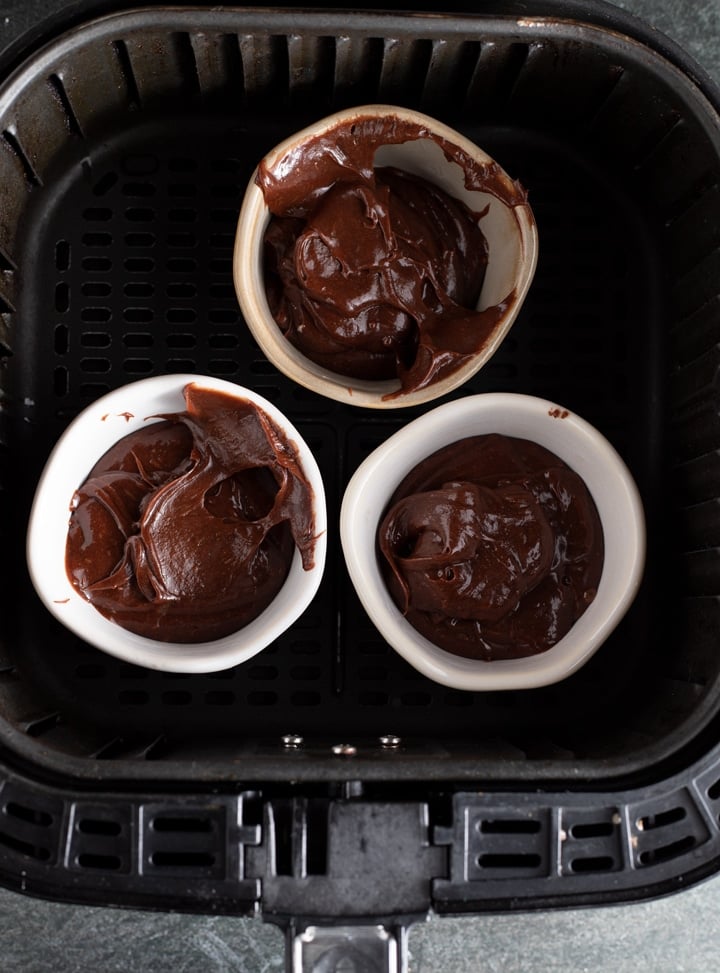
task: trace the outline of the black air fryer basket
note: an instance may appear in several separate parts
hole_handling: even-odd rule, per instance
[[[297,935],[292,956],[310,970],[322,955],[363,955],[378,968],[403,950],[403,929],[425,915],[633,900],[670,891],[717,871],[720,851],[720,554],[720,355],[720,94],[684,53],[615,8],[594,2],[496,3],[471,14],[158,6],[126,9],[83,3],[15,38],[6,24],[0,103],[0,528],[7,576],[0,619],[0,881],[39,897],[150,908],[261,915]],[[281,138],[337,108],[374,101],[420,108],[475,139],[527,188],[541,238],[538,272],[520,317],[494,359],[460,392],[519,391],[556,400],[596,424],[622,454],[639,484],[647,515],[649,552],[643,588],[627,618],[587,666],[563,683],[535,691],[475,694],[451,691],[421,677],[382,641],[352,591],[333,526],[326,573],[318,598],[293,629],[245,666],[212,675],[172,676],[129,666],[82,644],[43,610],[24,569],[24,536],[30,502],[47,454],[71,418],[99,395],[136,378],[168,372],[210,373],[255,388],[289,414],[314,450],[325,478],[332,527],[345,483],[364,456],[417,411],[365,412],[322,399],[287,381],[261,356],[240,316],[231,278],[231,254],[240,202],[253,165]]]

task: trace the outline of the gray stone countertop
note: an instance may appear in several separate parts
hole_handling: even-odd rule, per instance
[[[708,973],[720,969],[720,876],[666,898],[611,907],[435,919],[410,931],[410,973],[646,973]],[[141,912],[46,902],[0,889],[0,972],[5,973],[138,973],[145,970],[155,973],[280,973],[284,968],[284,942],[280,931],[257,920]],[[684,47],[715,80],[720,82],[720,0],[623,0],[617,5],[640,17]],[[22,17],[22,4],[9,0],[5,8]]]

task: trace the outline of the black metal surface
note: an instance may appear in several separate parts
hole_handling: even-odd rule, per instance
[[[34,282],[21,293],[19,312],[38,332],[30,354],[23,355],[22,393],[34,402],[20,495],[30,498],[44,451],[69,418],[91,400],[127,381],[168,371],[209,372],[252,387],[293,417],[318,459],[327,487],[334,526],[343,485],[366,454],[408,418],[397,412],[382,417],[339,406],[290,383],[263,358],[242,321],[232,285],[231,257],[238,206],[256,159],[292,129],[298,118],[270,126],[251,118],[183,116],[181,137],[176,119],[129,130],[93,145],[84,140],[32,203],[21,259],[26,280]],[[127,737],[128,715],[138,743],[163,733],[170,742],[222,734],[240,738],[256,734],[259,719],[265,736],[279,737],[290,728],[305,735],[377,736],[390,730],[406,738],[427,735],[427,713],[433,713],[433,737],[473,739],[489,734],[554,732],[567,740],[583,724],[596,724],[611,698],[627,700],[641,649],[652,637],[651,590],[589,669],[553,689],[530,693],[478,694],[452,692],[419,675],[384,644],[363,612],[347,578],[333,528],[329,564],[319,598],[298,624],[253,662],[219,675],[180,677],[127,666],[87,647],[37,607],[34,592],[23,588],[19,603],[20,675],[50,701],[63,722],[106,728],[108,733]],[[658,355],[635,347],[657,327],[659,288],[651,249],[630,202],[578,157],[569,158],[560,144],[531,135],[488,129],[471,133],[516,172],[530,191],[545,246],[532,293],[518,323],[496,358],[461,392],[520,389],[557,400],[597,424],[623,452],[649,497],[661,472],[653,445],[662,433],[647,408]],[[629,361],[642,361],[631,383],[625,379]],[[643,319],[643,330],[628,334],[631,320]],[[639,419],[634,430],[624,421],[628,411]],[[601,373],[595,366],[599,356],[608,363]]]
[[[263,151],[305,122],[337,107],[376,99],[421,107],[471,135],[527,186],[539,226],[541,258],[527,305],[500,352],[460,393],[511,389],[550,397],[594,422],[622,453],[638,480],[648,516],[650,556],[644,588],[628,618],[588,666],[563,684],[528,693],[467,694],[448,691],[420,677],[382,643],[351,590],[334,536],[321,595],[294,629],[247,666],[210,676],[170,676],[126,666],[82,644],[41,611],[22,569],[5,589],[0,642],[0,728],[7,766],[0,801],[0,872],[4,882],[38,895],[201,911],[262,911],[276,919],[375,918],[380,913],[456,912],[633,898],[665,892],[717,868],[719,757],[715,749],[720,663],[715,651],[719,606],[716,499],[720,494],[715,356],[720,149],[715,109],[684,74],[648,47],[596,27],[518,19],[255,11],[168,11],[158,7],[88,29],[32,62],[0,103],[0,301],[4,407],[1,416],[3,542],[21,566],[25,519],[35,481],[52,444],[72,416],[93,398],[131,379],[168,371],[207,372],[255,387],[293,417],[317,455],[335,512],[348,477],[367,452],[414,413],[372,415],[327,402],[289,384],[258,354],[238,312],[229,269],[235,222],[247,178]],[[563,5],[564,13],[605,24],[605,4]]]
[[[267,148],[306,120],[344,104],[380,98],[434,111],[485,145],[528,188],[541,233],[541,257],[532,293],[509,339],[490,364],[460,392],[510,389],[548,396],[593,421],[624,454],[641,488],[650,527],[650,557],[644,590],[625,622],[588,666],[564,684],[528,693],[470,694],[449,692],[417,675],[380,641],[351,590],[334,535],[322,594],[300,623],[252,664],[218,676],[178,678],[124,666],[86,647],[41,611],[25,577],[17,574],[7,673],[31,698],[32,713],[10,721],[26,735],[21,749],[32,758],[28,734],[75,760],[64,769],[92,777],[187,774],[182,762],[193,758],[194,779],[224,779],[237,770],[226,758],[242,748],[244,774],[260,778],[287,774],[285,759],[252,763],[251,757],[288,731],[331,742],[398,733],[406,744],[393,758],[394,772],[410,777],[560,778],[571,766],[594,778],[626,774],[684,746],[714,713],[718,666],[692,639],[685,613],[711,618],[718,606],[689,604],[667,587],[669,565],[684,542],[667,530],[667,509],[673,506],[667,373],[671,262],[657,233],[669,215],[690,211],[712,177],[712,143],[691,111],[691,89],[670,94],[642,48],[593,35],[592,57],[578,47],[575,25],[555,25],[542,42],[503,19],[464,22],[393,19],[394,40],[375,35],[389,22],[360,23],[351,37],[325,15],[304,22],[299,14],[253,14],[213,14],[201,33],[192,18],[157,11],[100,23],[59,51],[9,106],[4,131],[4,165],[28,196],[7,243],[8,315],[14,319],[7,384],[10,451],[24,455],[6,485],[18,510],[26,510],[44,459],[65,424],[92,398],[133,378],[170,370],[209,372],[254,386],[288,412],[311,441],[325,475],[331,508],[337,511],[344,483],[366,453],[411,414],[372,415],[327,402],[292,386],[259,356],[238,313],[229,271],[236,213],[252,166]],[[347,771],[306,751],[303,779],[331,778]],[[699,160],[682,171],[666,147],[682,155],[689,138]],[[22,549],[24,517],[8,525],[15,550]],[[663,639],[669,623],[681,629],[682,649]],[[384,777],[390,764],[363,766],[363,776]],[[636,118],[637,103],[654,94],[653,112]],[[671,608],[661,620],[652,607],[660,599]],[[615,718],[609,733],[604,718],[610,707]],[[136,757],[153,753],[155,768]]]

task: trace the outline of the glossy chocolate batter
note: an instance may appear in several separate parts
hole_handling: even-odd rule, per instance
[[[512,294],[497,306],[476,311],[487,262],[487,243],[478,221],[482,216],[420,177],[393,168],[372,166],[376,150],[381,146],[427,137],[439,143],[447,157],[467,168],[466,186],[492,193],[513,207],[527,201],[523,190],[504,175],[496,164],[479,166],[457,147],[430,134],[426,128],[394,118],[363,118],[348,121],[304,144],[273,170],[262,164],[256,178],[273,216],[265,234],[264,266],[266,290],[272,314],[288,340],[314,362],[345,376],[373,380],[400,378],[400,395],[423,387],[453,372],[483,348],[506,309]]]
[[[485,435],[460,440],[431,455],[408,474],[393,495],[377,535],[383,570],[391,595],[410,623],[433,643],[457,655],[484,660],[517,658],[544,652],[562,638],[594,599],[602,572],[604,553],[603,533],[597,509],[583,480],[554,454],[534,442],[498,435]]]
[[[297,544],[306,570],[313,566],[315,534],[312,493],[293,445],[263,411],[247,400],[189,384],[184,391],[187,411],[166,415],[121,439],[99,461],[73,497],[66,550],[66,568],[72,583],[103,615],[134,633],[161,641],[191,643],[214,640],[236,631],[263,612],[285,582]]]

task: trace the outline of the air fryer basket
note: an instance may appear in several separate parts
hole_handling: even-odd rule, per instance
[[[720,695],[720,561],[720,430],[716,387],[720,260],[720,132],[715,91],[692,64],[664,55],[628,17],[607,28],[608,8],[575,3],[564,16],[437,15],[152,7],[87,19],[22,57],[0,90],[1,534],[10,575],[0,625],[0,731],[6,763],[0,831],[4,881],[44,895],[204,910],[262,910],[265,915],[378,916],[641,896],[715,869],[720,779],[715,743]],[[343,486],[364,455],[417,412],[373,414],[332,403],[291,384],[263,359],[241,319],[232,286],[231,253],[240,200],[254,163],[282,137],[334,109],[371,100],[419,107],[474,138],[527,188],[539,227],[541,260],[521,318],[491,363],[456,395],[508,389],[549,397],[589,419],[616,445],[637,479],[648,517],[649,558],[642,592],[620,628],[583,671],[556,686],[525,693],[456,693],[425,680],[384,645],[351,590],[334,530],[319,598],[288,634],[244,667],[208,676],[167,675],[127,666],[79,642],[40,607],[24,568],[24,530],[35,483],[51,447],[70,419],[95,397],[132,379],[170,371],[211,373],[253,387],[290,414],[315,452],[325,478],[330,509],[338,510]]]

